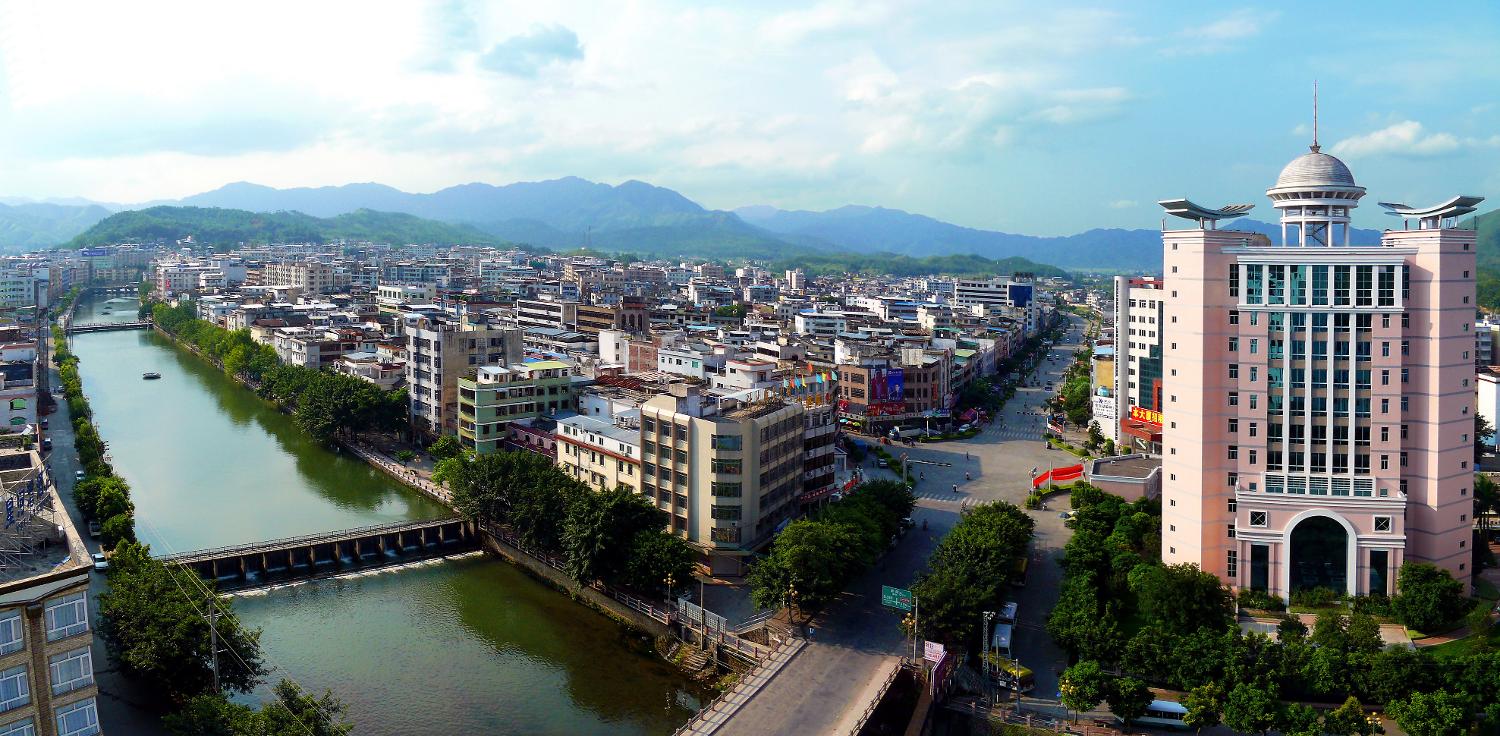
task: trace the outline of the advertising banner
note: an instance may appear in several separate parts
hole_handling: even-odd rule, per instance
[[[945,648],[941,643],[932,641],[924,641],[924,659],[935,663],[940,661],[945,652]]]

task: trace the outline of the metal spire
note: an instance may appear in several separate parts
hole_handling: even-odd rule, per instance
[[[1316,78],[1314,82],[1313,109],[1313,141],[1310,150],[1315,153],[1320,152],[1320,147],[1318,141],[1318,86]]]

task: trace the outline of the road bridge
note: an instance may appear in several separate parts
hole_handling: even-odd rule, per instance
[[[162,561],[181,565],[218,584],[220,590],[242,590],[352,570],[382,567],[479,548],[478,534],[462,518],[453,518],[402,522],[161,556]]]

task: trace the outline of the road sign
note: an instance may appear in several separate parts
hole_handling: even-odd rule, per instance
[[[910,590],[902,589],[889,586],[882,586],[882,605],[888,607],[899,609],[905,611],[909,611],[913,610],[913,596]]]

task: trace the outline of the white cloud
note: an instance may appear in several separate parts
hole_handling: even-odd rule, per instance
[[[1353,158],[1386,155],[1422,157],[1451,154],[1463,148],[1478,145],[1491,145],[1494,140],[1462,139],[1447,132],[1428,132],[1420,122],[1407,120],[1392,124],[1382,129],[1340,140],[1330,149],[1330,153]]]
[[[1242,42],[1259,35],[1279,18],[1279,12],[1260,9],[1241,8],[1233,11],[1222,17],[1203,24],[1182,29],[1161,46],[1161,53],[1171,56],[1196,55],[1219,53],[1237,49]]]
[[[1106,206],[1112,209],[1128,209],[1133,208],[1139,205],[1138,200],[1124,199],[1120,199],[1109,202]]]

